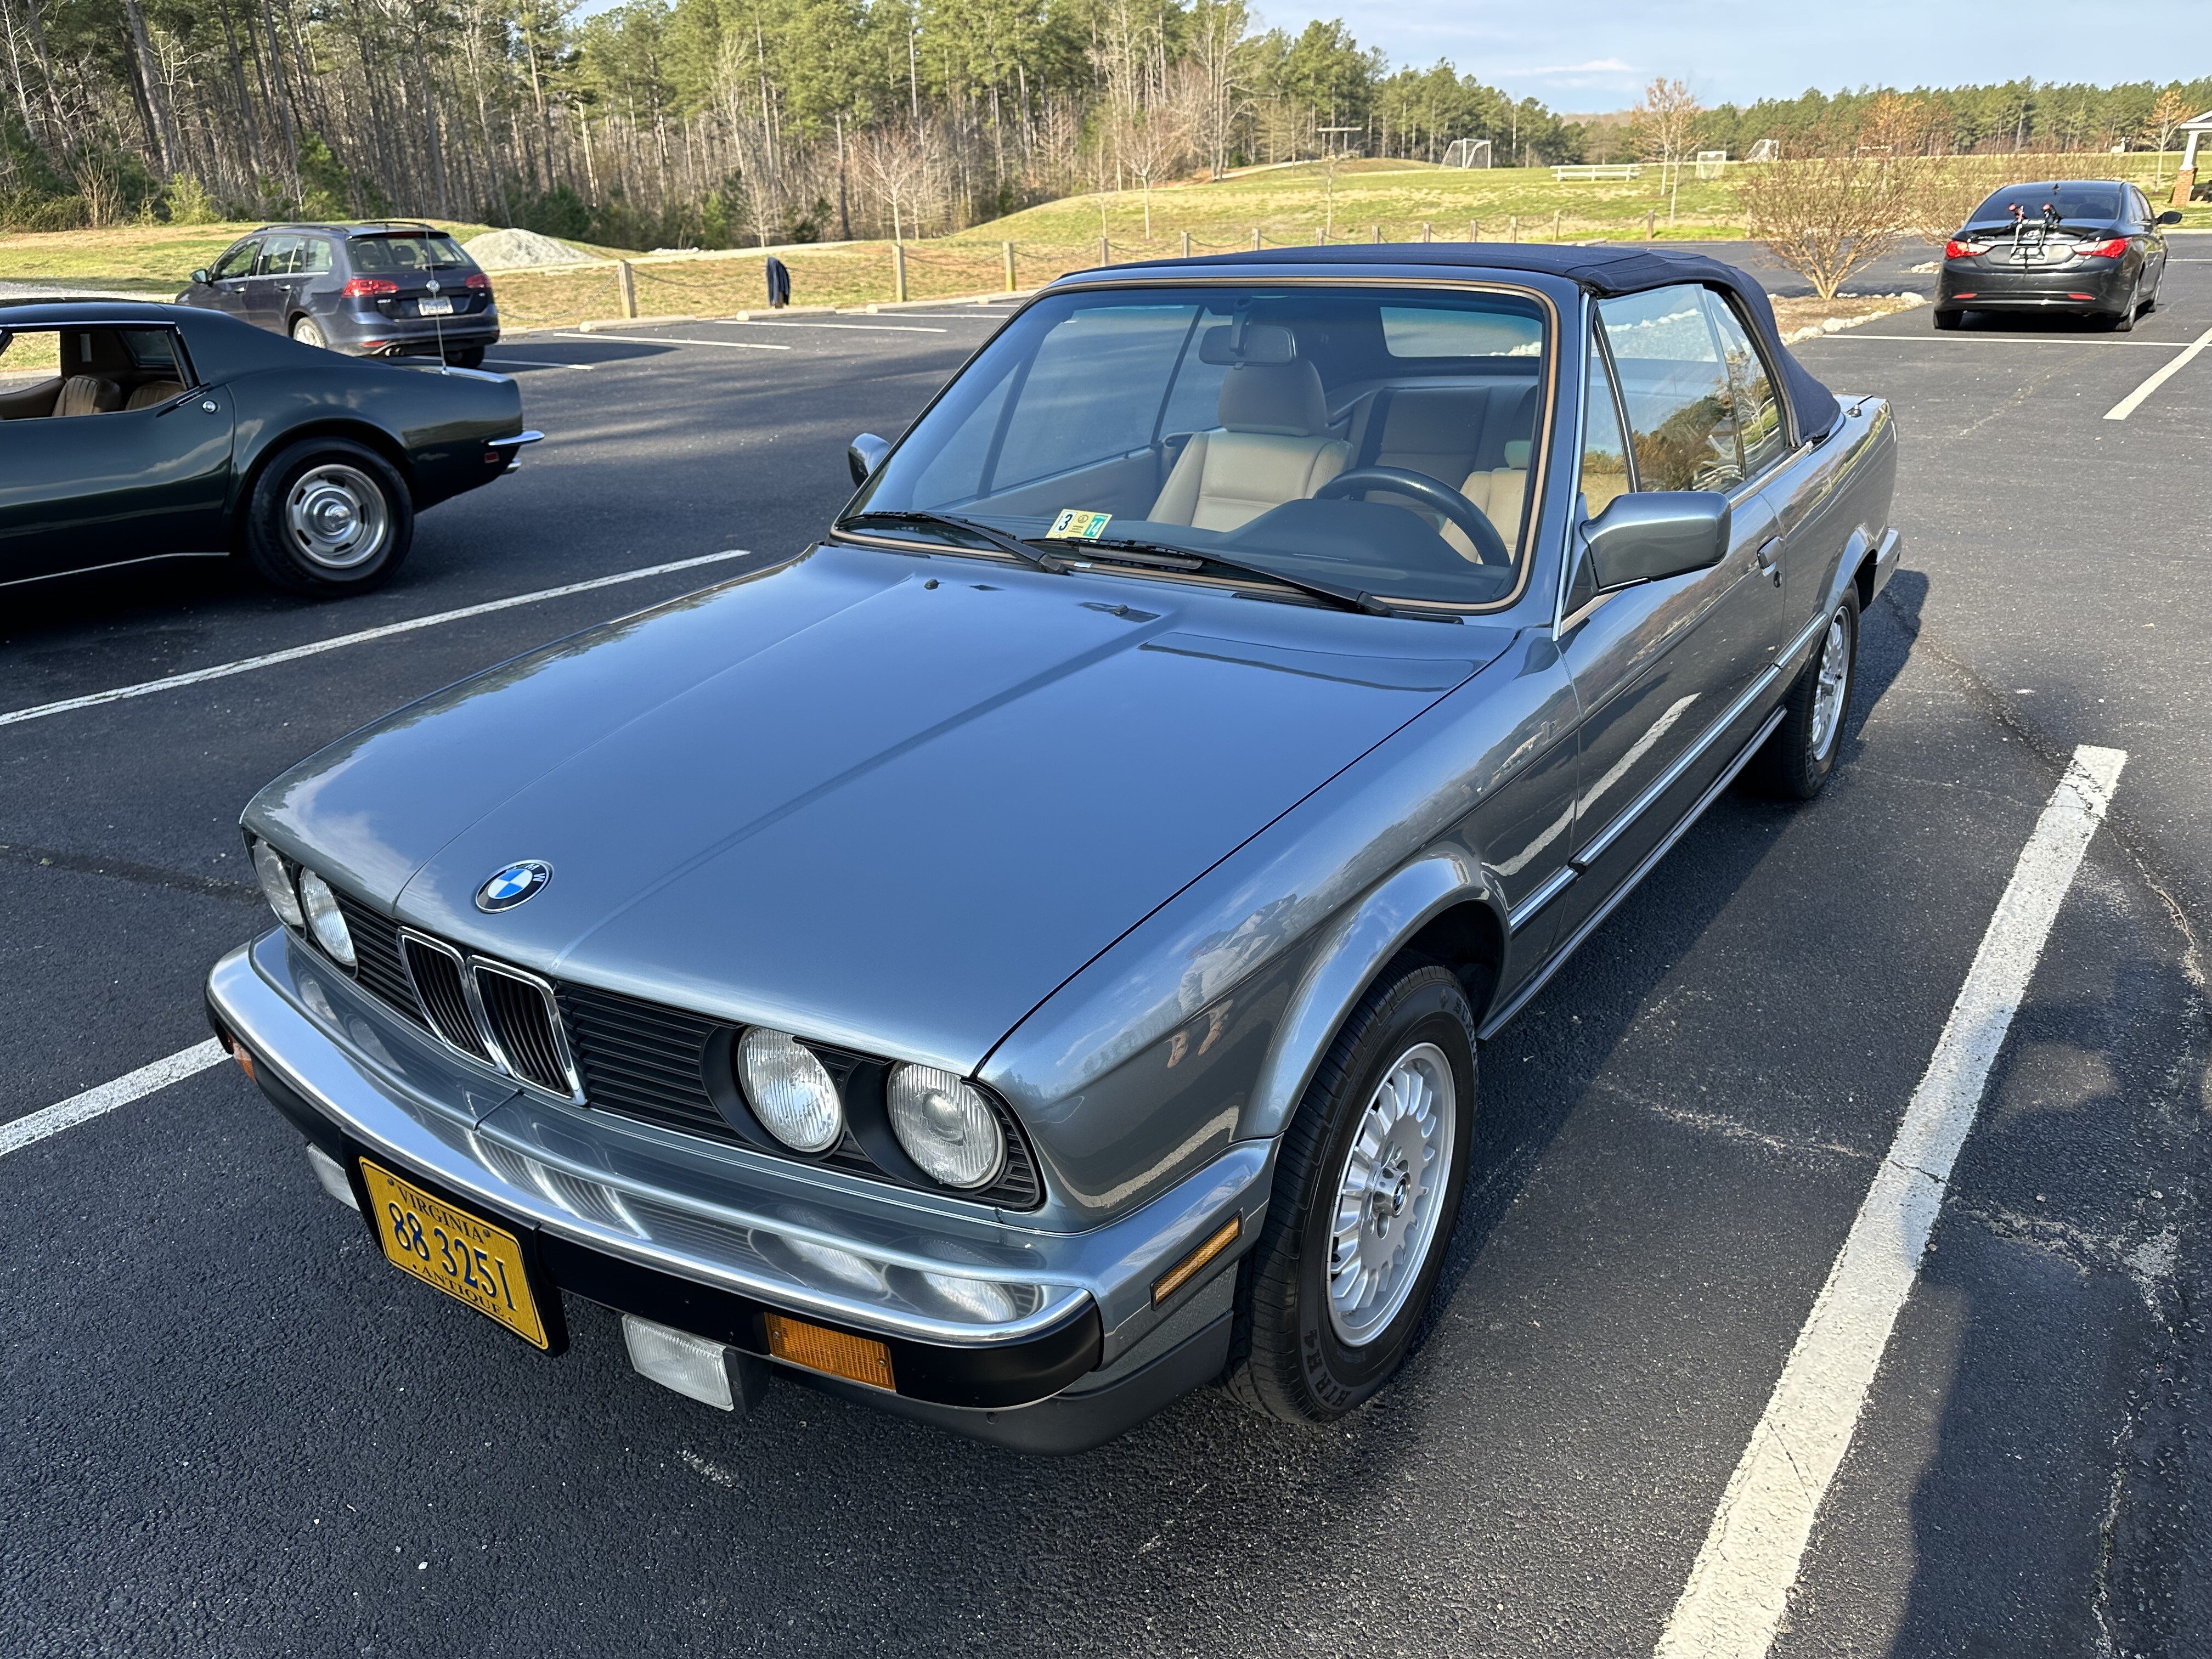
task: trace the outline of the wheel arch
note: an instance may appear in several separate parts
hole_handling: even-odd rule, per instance
[[[1467,991],[1479,1025],[1498,992],[1510,935],[1502,894],[1477,860],[1462,848],[1430,850],[1374,886],[1329,924],[1298,981],[1239,1121],[1237,1138],[1273,1138],[1283,1129],[1346,1018],[1381,974],[1402,956],[1413,956],[1451,968]]]

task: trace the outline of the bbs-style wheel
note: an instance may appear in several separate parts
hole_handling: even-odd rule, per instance
[[[1476,1084],[1474,1014],[1457,978],[1443,966],[1402,962],[1384,974],[1346,1019],[1285,1134],[1262,1236],[1242,1269],[1229,1389],[1247,1406],[1287,1422],[1322,1422],[1339,1417],[1376,1393],[1396,1370],[1433,1292],[1464,1189]]]
[[[412,510],[406,483],[381,455],[349,440],[329,437],[303,440],[281,452],[261,471],[247,502],[241,538],[245,555],[257,574],[276,586],[308,597],[330,598],[373,588],[389,578],[402,563],[411,543]]]
[[[291,325],[290,335],[295,341],[302,344],[319,348],[327,348],[327,339],[320,326],[310,317],[303,316],[295,319]]]
[[[1753,781],[1766,793],[1787,799],[1808,800],[1820,793],[1833,773],[1854,690],[1860,606],[1856,586],[1847,588],[1815,643],[1813,653],[1785,699],[1784,719],[1753,763]]]

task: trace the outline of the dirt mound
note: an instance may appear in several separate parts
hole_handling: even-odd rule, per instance
[[[469,240],[462,246],[480,267],[487,270],[511,270],[587,260],[592,256],[553,239],[521,228],[506,228],[485,233]]]

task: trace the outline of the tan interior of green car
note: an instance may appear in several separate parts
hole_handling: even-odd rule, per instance
[[[0,390],[0,419],[59,418],[140,410],[161,405],[186,392],[173,334],[167,329],[100,327],[24,331],[9,336],[6,352],[0,352],[0,370],[9,367],[9,359],[30,355],[51,342],[58,364],[58,373],[14,389]]]

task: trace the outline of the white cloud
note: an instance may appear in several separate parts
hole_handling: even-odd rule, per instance
[[[1640,76],[1644,70],[1615,57],[1574,64],[1526,68],[1498,69],[1498,74],[1537,78],[1559,78],[1588,76]]]

